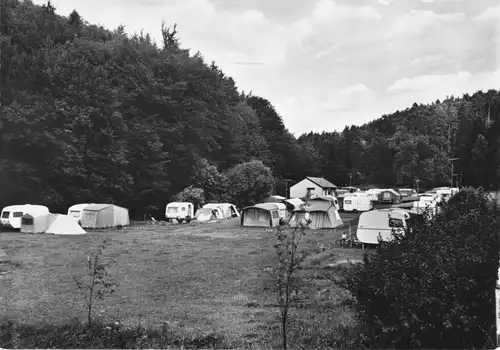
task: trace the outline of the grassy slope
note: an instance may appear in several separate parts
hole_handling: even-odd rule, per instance
[[[276,314],[276,309],[269,306],[274,300],[273,295],[267,295],[261,290],[265,279],[263,269],[269,266],[274,257],[272,247],[275,235],[260,228],[241,228],[236,220],[218,223],[135,227],[122,230],[94,232],[80,236],[30,235],[16,233],[2,233],[2,249],[9,256],[2,258],[10,263],[0,265],[0,269],[7,270],[0,277],[3,287],[0,315],[24,322],[61,324],[74,317],[85,318],[85,312],[82,298],[75,286],[72,276],[82,274],[87,252],[94,247],[107,235],[116,241],[106,254],[117,261],[112,273],[121,283],[119,291],[97,307],[96,312],[106,318],[115,318],[134,326],[140,323],[159,327],[165,320],[182,327],[224,333],[233,338],[262,338],[263,329]],[[302,329],[303,334],[319,331],[317,323],[327,321],[333,326],[352,323],[352,318],[348,311],[339,312],[336,320],[327,319],[314,310],[325,300],[338,299],[338,292],[330,291],[330,296],[318,293],[326,282],[316,275],[321,262],[334,259],[360,258],[361,250],[336,249],[318,254],[308,261],[308,269],[304,273],[317,278],[309,289],[308,298],[313,300],[312,306],[299,312],[311,320],[310,330]],[[318,252],[316,241],[321,241],[328,249],[328,242],[340,238],[337,230],[320,232],[307,237],[306,248]]]

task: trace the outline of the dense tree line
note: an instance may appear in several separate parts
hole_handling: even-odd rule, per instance
[[[495,189],[500,188],[500,91],[491,90],[487,92],[478,92],[470,96],[466,94],[461,98],[452,97],[430,104],[415,104],[410,108],[387,115],[361,126],[346,127],[342,132],[309,133],[299,137],[299,143],[313,146],[322,161],[322,173],[334,183],[348,183],[352,173],[352,182],[358,184],[384,186],[414,186],[417,179],[423,187],[436,187],[450,184],[452,158],[458,158],[454,163],[454,172],[462,177],[453,179],[453,184],[460,182],[464,185],[480,186]]]
[[[499,163],[500,105],[498,92],[481,93],[430,105],[415,105],[410,109],[387,116],[363,126],[346,128],[342,133],[307,134],[296,139],[287,129],[271,102],[262,97],[238,91],[234,81],[213,62],[207,63],[200,52],[192,54],[181,46],[176,27],[161,26],[162,44],[155,43],[149,34],[139,33],[128,37],[123,26],[111,31],[88,23],[74,10],[68,17],[56,15],[53,5],[36,6],[29,1],[4,0],[1,11],[1,43],[0,186],[0,205],[23,203],[44,203],[59,211],[74,203],[110,201],[129,207],[135,213],[160,209],[177,194],[190,187],[206,186],[208,180],[200,179],[200,160],[224,182],[215,197],[213,188],[205,188],[205,201],[219,196],[221,191],[229,191],[239,201],[255,201],[268,193],[270,183],[279,194],[284,192],[284,179],[299,180],[306,176],[323,176],[336,183],[348,183],[348,173],[354,173],[354,181],[382,185],[408,184],[415,176],[429,184],[448,182],[449,166],[447,159],[452,155],[460,158],[455,167],[464,173],[464,182],[475,185],[500,186],[498,167],[491,166]],[[241,193],[223,186],[246,177],[234,171],[254,167],[256,159],[272,172],[273,180],[263,185],[258,193]]]

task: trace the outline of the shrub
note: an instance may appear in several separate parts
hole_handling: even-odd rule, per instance
[[[422,226],[383,247],[378,247],[376,252],[365,252],[364,264],[352,267],[346,274],[345,285],[357,299],[359,314],[365,326],[363,337],[366,346],[381,348],[466,348],[492,346],[495,332],[495,288],[499,264],[498,235],[500,228],[500,212],[498,207],[489,205],[487,196],[481,191],[466,189],[454,196],[433,221],[428,221]]]

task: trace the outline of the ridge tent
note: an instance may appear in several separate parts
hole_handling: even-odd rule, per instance
[[[23,215],[21,219],[21,223],[20,232],[25,233],[41,233],[45,232],[56,219],[59,214],[54,214],[48,213],[50,214],[41,214],[37,215],[27,214]]]
[[[60,235],[77,235],[87,233],[80,226],[71,216],[65,215],[57,215],[54,220],[50,226],[45,232],[46,233]]]
[[[81,221],[81,226],[84,228],[106,228],[118,226],[125,226],[130,224],[128,209],[112,204],[91,204],[83,209],[83,215]]]
[[[343,225],[343,222],[338,212],[335,207],[332,201],[314,201],[310,202],[298,209],[293,211],[289,224],[292,227],[297,227],[302,220],[312,220],[308,228],[315,229],[335,228]]]
[[[241,226],[267,227],[275,227],[280,225],[280,218],[279,209],[277,203],[261,203],[255,205],[244,208],[241,215]]]

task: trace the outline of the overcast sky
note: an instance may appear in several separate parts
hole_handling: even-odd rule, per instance
[[[256,94],[270,100],[284,120],[286,125],[296,136],[309,131],[341,131],[347,125],[359,125],[399,109],[409,107],[415,102],[431,102],[449,95],[459,96],[482,89],[500,88],[500,0],[494,0],[98,0],[51,0],[58,14],[67,16],[75,8],[86,21],[114,29],[123,23],[129,33],[142,30],[149,32],[160,44],[162,19],[169,25],[177,22],[181,45],[195,52],[200,50],[208,62],[214,60],[224,72],[234,78],[239,89]],[[39,5],[47,2],[36,0]]]

